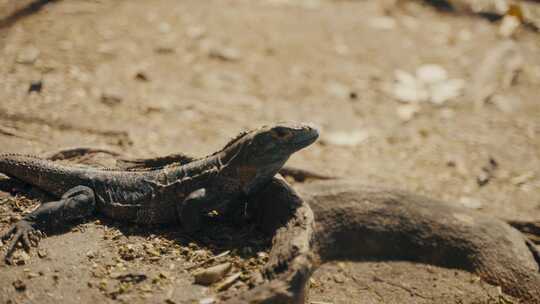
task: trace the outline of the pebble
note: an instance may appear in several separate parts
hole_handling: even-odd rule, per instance
[[[216,303],[216,299],[212,297],[207,297],[209,298],[206,298],[199,300],[199,304],[212,304]]]
[[[44,249],[38,249],[37,253],[39,258],[43,258],[47,257],[48,254],[46,250]]]
[[[238,272],[228,277],[222,282],[217,285],[216,288],[217,291],[222,291],[227,289],[233,285],[240,277],[243,274],[240,272]]]
[[[343,275],[339,274],[335,274],[333,277],[333,279],[335,282],[340,284],[345,282],[345,277]]]
[[[487,53],[477,69],[473,72],[471,83],[468,87],[467,95],[475,104],[477,108],[483,106],[487,100],[503,90],[509,88],[514,82],[516,76],[522,69],[524,65],[524,59],[516,43],[509,41],[504,41],[492,49]]]
[[[417,68],[415,75],[406,72],[401,70],[395,70],[395,76],[396,82],[391,90],[395,98],[403,102],[412,103],[416,103],[428,101],[437,105],[441,105],[461,95],[465,87],[465,81],[462,79],[449,79],[447,71],[441,66],[433,64],[426,64]],[[406,119],[407,113],[403,112]]]
[[[107,88],[102,92],[101,97],[101,102],[107,105],[113,106],[121,103],[123,99],[123,95],[120,89],[116,88]]]
[[[511,179],[511,182],[513,185],[520,186],[527,183],[535,178],[535,176],[534,172],[528,172],[523,174],[522,174],[515,177]]]
[[[13,280],[12,284],[15,289],[20,292],[25,291],[26,289],[26,285],[22,280],[18,279],[14,281]]]
[[[426,84],[436,84],[444,81],[448,79],[448,75],[446,70],[442,67],[438,65],[432,64],[427,64],[419,67],[416,72],[416,76],[417,80]]]
[[[449,79],[451,80],[444,81],[433,85],[430,90],[430,96],[431,94],[430,100],[433,104],[440,105],[457,97],[461,95],[465,87],[465,81],[462,79]]]
[[[404,122],[407,122],[411,120],[420,111],[420,107],[416,104],[407,104],[405,105],[401,105],[396,108],[396,113],[399,118]]]
[[[33,64],[38,58],[40,54],[40,50],[33,46],[28,46],[24,48],[18,53],[18,54],[16,58],[16,62],[20,64]]]
[[[195,281],[196,284],[209,285],[214,283],[220,280],[230,271],[232,267],[232,263],[224,263],[215,266],[200,270],[194,273]]]
[[[219,59],[223,61],[237,61],[241,59],[242,57],[241,53],[236,49],[231,47],[215,47],[210,49],[208,54],[210,58],[214,58]]]
[[[459,203],[465,207],[470,209],[474,209],[475,210],[480,209],[483,207],[483,203],[480,201],[474,198],[468,197],[462,197],[459,199]]]
[[[499,35],[504,38],[509,38],[513,36],[519,27],[521,23],[519,19],[516,17],[511,15],[507,15],[505,16],[504,16],[501,23],[499,27]]]
[[[40,80],[36,81],[32,81],[29,86],[28,91],[28,93],[37,92],[35,93],[40,93],[43,87],[43,82]]]

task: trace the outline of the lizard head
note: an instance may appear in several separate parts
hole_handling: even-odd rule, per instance
[[[241,180],[247,182],[246,187],[250,188],[256,184],[260,184],[274,176],[294,152],[306,147],[315,142],[319,135],[318,131],[315,127],[305,124],[280,123],[275,125],[262,127],[242,134],[230,142],[224,149],[228,156],[224,161],[238,173]]]
[[[280,123],[275,125],[262,127],[245,134],[241,141],[243,161],[257,165],[263,165],[267,163],[284,162],[295,152],[310,145],[318,138],[319,134],[317,129],[307,124]]]

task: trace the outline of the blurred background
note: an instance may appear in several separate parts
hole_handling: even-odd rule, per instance
[[[2,0],[0,6],[0,152],[38,153],[76,146],[102,147],[140,157],[179,152],[200,156],[215,151],[240,131],[279,121],[313,122],[322,130],[319,142],[292,157],[290,164],[314,171],[412,191],[447,200],[505,219],[540,220],[540,82],[540,3],[536,1],[391,1],[302,0],[116,1],[97,0],[38,1],[28,8],[29,1]],[[321,294],[344,285],[339,303],[351,303],[360,280],[334,278],[343,271],[343,264],[327,266],[328,285],[319,284]],[[406,295],[411,302],[430,303],[421,293],[378,282],[381,296],[364,294],[367,303],[393,303]],[[417,270],[418,288],[429,285],[433,277],[452,276],[453,271],[418,268],[402,265],[400,275]],[[465,286],[448,283],[447,293],[455,300]],[[386,264],[364,266],[358,272],[385,271]],[[482,298],[483,288],[467,291]]]

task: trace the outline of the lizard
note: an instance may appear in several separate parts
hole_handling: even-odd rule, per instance
[[[249,131],[241,133],[216,152],[198,159],[189,159],[158,167],[145,170],[133,170],[98,168],[87,168],[62,164],[47,159],[17,154],[0,154],[0,173],[32,185],[58,198],[58,200],[42,204],[34,211],[28,214],[0,235],[1,240],[12,239],[7,245],[5,259],[9,264],[16,245],[20,242],[26,250],[39,243],[39,231],[44,227],[59,223],[66,224],[75,220],[84,218],[96,212],[113,219],[145,224],[153,224],[180,223],[187,232],[194,232],[201,228],[204,213],[224,205],[237,201],[254,193],[269,182],[278,172],[293,153],[302,149],[315,142],[319,135],[317,128],[307,124],[280,123],[272,126],[265,126]]]

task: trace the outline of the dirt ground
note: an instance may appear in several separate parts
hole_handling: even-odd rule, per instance
[[[102,147],[136,156],[161,155],[180,151],[197,156],[213,152],[241,130],[279,121],[304,121],[316,123],[321,131],[320,141],[292,157],[289,164],[323,173],[399,188],[462,204],[502,219],[540,220],[540,35],[528,28],[519,28],[509,39],[501,35],[501,21],[438,11],[417,1],[243,0],[176,1],[170,0],[140,1],[71,0],[50,2],[37,12],[11,22],[0,22],[0,153],[12,152],[37,154],[74,146]],[[82,303],[111,302],[194,303],[213,294],[213,289],[193,284],[193,277],[185,268],[198,261],[193,251],[204,255],[220,253],[191,244],[175,241],[173,228],[152,227],[144,229],[97,218],[65,233],[46,237],[23,266],[0,265],[0,303]],[[486,284],[467,272],[405,262],[366,261],[328,264],[319,269],[310,282],[310,303],[506,303],[498,287]],[[450,79],[464,79],[464,93],[443,103],[420,102],[412,105],[400,102],[392,92],[397,70],[413,73],[424,64],[435,64],[447,70]],[[485,59],[506,40],[513,40],[523,62],[513,80],[486,103],[475,103],[468,94]],[[20,188],[19,197],[0,191],[0,230],[37,203],[23,198],[29,188]],[[121,273],[139,273],[141,280],[124,281]],[[142,255],[125,259],[126,249]]]

